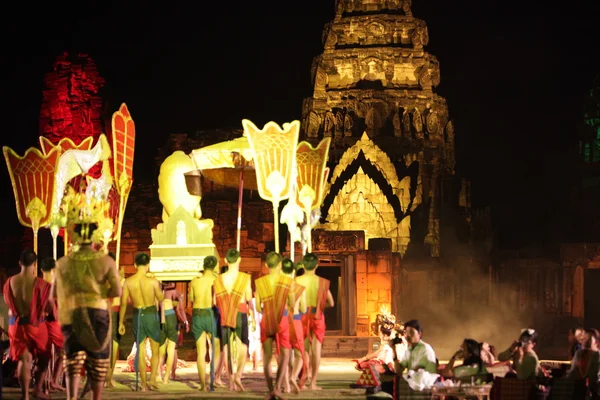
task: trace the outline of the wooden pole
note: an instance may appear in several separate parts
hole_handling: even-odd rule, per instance
[[[239,193],[238,196],[238,205],[237,228],[237,236],[236,249],[240,252],[241,242],[241,237],[242,217],[242,213],[243,191],[244,183],[243,178],[243,167],[240,171]]]

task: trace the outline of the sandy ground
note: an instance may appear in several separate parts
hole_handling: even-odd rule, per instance
[[[116,388],[104,389],[103,399],[140,399],[144,398],[159,399],[211,399],[218,398],[241,399],[264,399],[267,395],[267,389],[262,370],[262,364],[253,372],[251,362],[246,365],[243,381],[246,392],[234,392],[224,389],[218,389],[214,392],[207,393],[199,391],[198,377],[195,362],[187,362],[187,366],[177,370],[177,379],[166,385],[161,385],[159,391],[143,392],[135,392],[135,373],[120,372],[126,365],[124,361],[119,361],[115,372]],[[354,369],[352,363],[348,359],[323,358],[318,384],[323,389],[316,391],[303,390],[299,395],[289,394],[284,397],[293,399],[365,399],[365,390],[350,389],[350,384],[355,383],[360,373]],[[3,399],[20,399],[20,390],[17,388],[3,388]],[[52,399],[66,399],[66,395],[62,393],[51,393]]]

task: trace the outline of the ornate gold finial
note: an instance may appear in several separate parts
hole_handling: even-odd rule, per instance
[[[106,241],[106,233],[110,231],[112,237],[114,225],[112,220],[109,216],[109,211],[110,203],[106,201],[88,197],[83,193],[76,193],[70,186],[68,192],[63,200],[66,207],[67,228],[70,236],[75,243],[102,243]]]

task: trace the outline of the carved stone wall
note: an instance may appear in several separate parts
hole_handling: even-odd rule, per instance
[[[40,135],[47,137],[54,143],[65,137],[69,137],[77,144],[87,137],[92,136],[96,139],[103,131],[101,115],[103,104],[102,98],[98,95],[98,91],[104,86],[105,82],[100,76],[95,63],[90,57],[85,54],[72,55],[64,54],[56,58],[52,71],[45,75],[40,116]]]
[[[330,191],[323,205],[324,228],[333,230],[364,229],[367,237],[391,237],[394,251],[405,253],[411,240],[429,245],[431,257],[440,257],[439,228],[439,204],[440,188],[444,180],[448,180],[454,169],[454,127],[450,119],[445,99],[433,92],[440,82],[440,69],[438,60],[423,49],[430,40],[425,22],[412,16],[410,1],[392,0],[339,0],[337,4],[335,19],[323,30],[324,52],[313,61],[312,75],[314,87],[313,97],[305,100],[303,106],[303,134],[306,140],[317,143],[322,137],[332,137]],[[411,230],[411,215],[420,207],[427,207],[422,229]]]

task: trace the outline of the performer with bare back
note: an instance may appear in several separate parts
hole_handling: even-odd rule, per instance
[[[248,305],[252,297],[250,275],[239,271],[239,266],[241,259],[239,251],[235,249],[229,249],[226,255],[226,261],[228,265],[228,270],[217,277],[214,283],[214,288],[217,305],[220,311],[221,318],[222,336],[223,345],[228,347],[229,360],[228,364],[230,376],[230,390],[244,391],[241,379],[247,356],[249,342],[248,331],[248,312],[252,312],[252,320],[255,321],[253,311]]]
[[[307,309],[306,300],[305,287],[295,282],[292,289],[293,299],[293,307],[289,307],[288,315],[290,330],[290,341],[294,352],[293,363],[290,355],[290,366],[286,370],[286,378],[289,383],[286,384],[286,392],[289,392],[289,384],[291,384],[295,393],[299,393],[299,388],[297,381],[299,375],[303,367],[308,368],[307,362],[305,366],[304,351],[304,332],[302,324],[302,315],[306,313]],[[282,273],[287,276],[294,278],[295,266],[293,261],[287,257],[282,260]]]
[[[289,357],[291,346],[289,334],[289,327],[288,312],[289,308],[294,306],[292,287],[294,282],[292,278],[281,273],[281,265],[282,257],[278,253],[272,252],[266,255],[265,263],[269,271],[267,275],[256,280],[256,310],[262,313],[261,328],[261,340],[263,344],[264,356],[263,364],[265,376],[270,393],[270,399],[281,399],[281,385],[286,375],[284,371],[288,369]],[[279,354],[277,374],[275,384],[273,380],[271,366],[274,339],[279,347]]]
[[[67,383],[67,399],[77,399],[81,370],[84,364],[94,399],[100,399],[110,361],[110,343],[111,339],[110,324],[110,299],[121,295],[121,287],[115,261],[105,253],[95,249],[93,243],[101,243],[103,236],[98,227],[104,224],[105,215],[102,208],[76,197],[69,209],[67,217],[67,226],[70,239],[75,243],[74,250],[57,261],[54,283],[52,287],[52,296],[57,299],[58,316],[62,329],[66,359]]]
[[[64,350],[64,338],[61,331],[61,327],[58,320],[56,305],[56,300],[51,303],[52,310],[46,317],[46,323],[48,332],[50,351],[53,346],[54,348],[54,360],[51,361],[53,367],[52,371],[53,375],[49,385],[51,391],[63,391],[66,389],[58,383],[63,374],[64,370],[63,356]],[[54,279],[54,273],[56,262],[51,256],[43,260],[40,264],[40,268],[42,272],[43,279],[50,284],[52,284]]]
[[[113,379],[114,370],[118,358],[121,336],[118,331],[119,323],[120,295],[112,299],[112,310],[111,314],[112,320],[112,338],[111,359],[111,363],[107,375],[105,386],[108,387],[115,387],[116,383]],[[125,281],[124,273],[124,269],[117,265],[121,286],[123,286]],[[107,254],[116,262],[116,256],[112,251]]]
[[[20,273],[9,278],[4,285],[3,290],[4,298],[9,310],[9,326],[8,330],[10,358],[18,361],[17,371],[23,399],[28,400],[31,377],[31,365],[33,357],[37,358],[36,369],[34,373],[35,383],[34,396],[40,399],[48,399],[43,390],[43,386],[50,356],[48,345],[47,325],[43,321],[43,316],[50,308],[49,296],[51,287],[45,280],[36,277],[34,273],[37,257],[36,253],[31,250],[26,250],[21,253],[19,264],[21,268]]]
[[[190,329],[183,306],[183,295],[176,290],[175,282],[163,283],[164,298],[162,304],[162,312],[164,316],[164,321],[162,327],[162,341],[164,341],[159,350],[159,358],[161,365],[166,352],[167,357],[165,373],[163,384],[169,384],[175,358],[175,350],[179,337],[178,321],[182,322],[185,328],[186,334]]]
[[[329,289],[330,284],[329,280],[320,277],[316,275],[316,271],[318,264],[318,257],[312,253],[306,253],[303,258],[304,274],[296,278],[296,282],[306,288],[307,313],[303,317],[303,323],[305,338],[305,357],[310,357],[312,374],[310,386],[310,390],[321,389],[316,385],[317,381],[320,364],[322,344],[324,339],[326,327],[323,311],[327,307],[334,307],[334,302],[333,297]],[[303,388],[304,382],[302,378],[299,386]]]
[[[124,321],[128,303],[130,296],[133,307],[133,334],[136,341],[138,350],[136,354],[137,360],[137,367],[141,380],[141,390],[158,389],[157,380],[159,357],[159,350],[161,339],[160,320],[156,304],[162,302],[164,297],[159,280],[147,276],[150,261],[150,257],[144,253],[138,253],[135,258],[136,273],[125,280],[119,314],[119,334],[124,335],[126,331]],[[152,354],[151,361],[151,373],[149,387],[147,382],[146,363],[146,348],[145,343],[146,338],[150,339],[151,350]]]
[[[203,262],[203,273],[202,277],[197,277],[192,280],[190,284],[191,288],[189,298],[193,302],[192,321],[192,333],[193,331],[197,352],[197,366],[201,388],[204,391],[214,391],[215,361],[215,355],[219,350],[215,349],[216,320],[213,309],[214,303],[214,290],[213,286],[216,276],[213,271],[217,266],[218,262],[217,258],[213,256],[207,256]],[[206,367],[207,337],[211,344],[212,353],[210,357],[210,385],[206,386]]]

